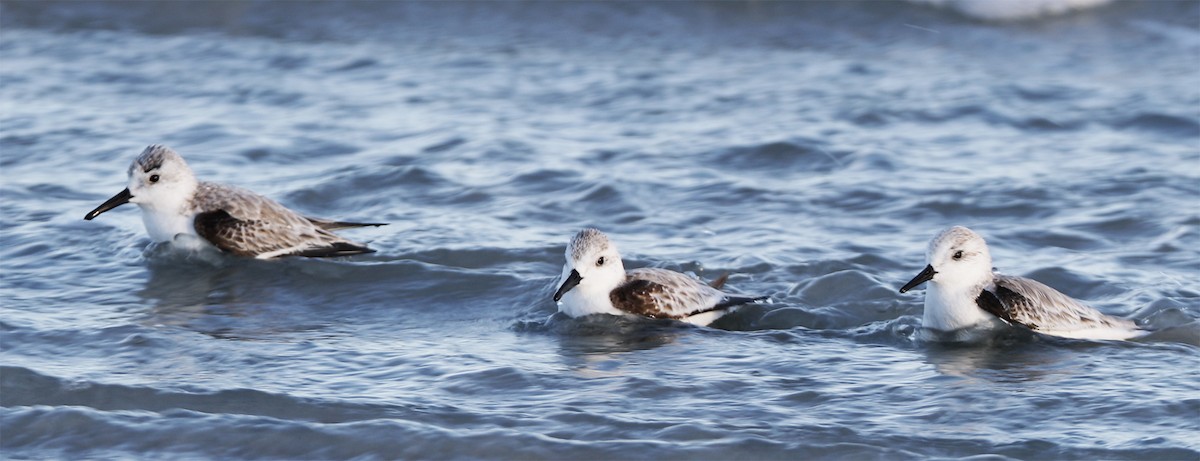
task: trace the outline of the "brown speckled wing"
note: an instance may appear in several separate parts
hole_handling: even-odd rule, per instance
[[[638,315],[654,318],[678,318],[668,313],[659,302],[660,294],[666,289],[662,285],[645,280],[630,280],[610,293],[610,299],[615,307],[622,311]]]
[[[752,302],[755,298],[730,296],[695,279],[674,271],[654,268],[645,268],[629,271],[626,282],[610,293],[610,300],[617,309],[634,314],[654,318],[681,319],[706,312],[724,309],[737,305]]]
[[[217,210],[198,214],[195,218],[193,224],[198,234],[219,249],[240,256],[255,256],[260,253],[255,251],[247,243],[245,237],[254,226],[254,222],[238,220],[223,210]]]

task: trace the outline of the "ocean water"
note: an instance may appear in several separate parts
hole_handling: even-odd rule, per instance
[[[889,459],[893,458],[1200,460],[1200,2],[1119,2],[1018,21],[992,21],[938,5],[872,2],[555,3],[237,2],[5,2],[0,5],[0,457],[10,459]],[[312,216],[392,223],[341,233],[380,250],[372,255],[331,260],[203,258],[149,242],[135,206],[120,207],[88,223],[82,215],[124,187],[127,163],[153,142],[177,148],[201,178],[248,187]],[[1158,333],[1130,342],[1066,340],[1013,330],[970,344],[930,342],[920,334],[923,289],[901,295],[897,289],[923,267],[927,240],[947,225],[968,225],[988,238],[999,271],[1036,278],[1109,314],[1132,318]],[[666,267],[710,279],[730,272],[729,291],[772,297],[705,328],[668,321],[610,317],[565,319],[551,301],[569,237],[588,225],[603,229],[621,246],[627,267]]]

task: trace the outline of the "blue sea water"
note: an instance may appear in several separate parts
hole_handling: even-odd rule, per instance
[[[1053,16],[995,23],[927,5],[875,2],[542,3],[370,2],[3,2],[0,11],[0,454],[7,459],[992,459],[1200,459],[1200,2],[1119,2]],[[342,232],[380,252],[334,260],[210,260],[150,244],[135,206],[120,207],[89,223],[82,216],[124,186],[127,163],[153,142],[178,149],[201,178],[248,187],[309,215],[392,224]],[[940,228],[968,225],[988,238],[999,271],[1038,279],[1111,315],[1130,317],[1159,333],[1131,342],[1065,340],[1014,330],[975,344],[946,344],[921,339],[922,291],[896,292],[923,267],[926,243]],[[603,229],[620,245],[628,267],[666,267],[710,279],[729,272],[728,290],[774,299],[724,318],[711,328],[632,318],[561,319],[551,298],[569,237],[587,225]]]

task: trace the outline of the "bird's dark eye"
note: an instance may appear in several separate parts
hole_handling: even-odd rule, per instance
[[[963,253],[960,249],[959,251],[956,251],[953,256],[953,259],[958,260],[962,259],[963,255]]]
[[[596,263],[597,266],[601,266],[606,262],[605,257],[601,256],[603,257],[598,258],[597,262]]]
[[[151,183],[155,183],[159,181],[160,177],[159,175],[155,174],[156,175],[152,175],[148,178]]]

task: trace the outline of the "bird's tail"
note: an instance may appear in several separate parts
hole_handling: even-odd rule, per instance
[[[724,286],[728,279],[731,273],[727,272],[716,279],[710,282],[709,283],[710,287],[720,290]]]

